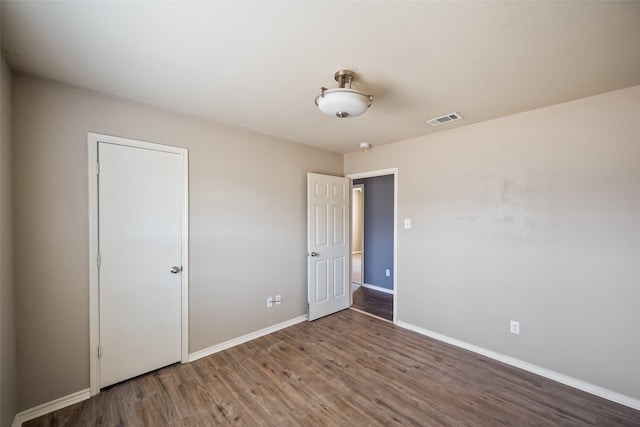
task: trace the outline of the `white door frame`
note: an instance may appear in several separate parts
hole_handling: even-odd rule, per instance
[[[397,254],[397,231],[398,189],[398,168],[391,168],[387,169],[384,169],[358,173],[344,175],[352,181],[356,179],[367,178],[388,175],[394,175],[394,211],[393,254],[393,269],[394,273],[393,278],[393,287],[394,291],[393,304],[393,323],[397,324],[398,281]],[[353,245],[351,245],[351,252],[353,249]]]
[[[361,229],[360,244],[361,252],[360,250],[361,258],[360,285],[364,284],[364,271],[363,267],[364,253],[364,189],[365,185],[361,184],[353,185],[353,180],[351,180],[351,196],[352,196],[350,200],[351,204],[351,214],[353,219],[354,203],[354,199],[353,195],[355,190],[359,190],[361,194],[360,225]],[[351,275],[353,272],[353,267],[352,263],[353,257],[353,248],[355,242],[351,241],[351,246],[352,256],[350,262]],[[351,282],[350,291],[350,306],[353,305],[353,282]],[[353,230],[351,234],[353,237]]]
[[[188,363],[188,319],[189,259],[188,252],[189,248],[188,211],[188,149],[95,133],[88,132],[88,138],[89,226],[89,299],[90,333],[89,341],[90,349],[90,396],[100,393],[100,381],[98,351],[99,341],[99,301],[98,240],[98,167],[97,163],[98,155],[98,141],[144,149],[168,152],[181,155],[183,160],[183,184],[182,261],[183,271],[182,275],[181,338],[181,363]]]

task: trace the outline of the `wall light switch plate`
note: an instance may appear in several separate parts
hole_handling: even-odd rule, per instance
[[[404,219],[404,229],[411,229],[411,219]]]
[[[514,334],[519,334],[519,330],[520,330],[519,326],[519,322],[515,321],[511,321],[510,324],[510,332]]]

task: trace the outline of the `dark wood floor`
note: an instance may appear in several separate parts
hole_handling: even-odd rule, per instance
[[[366,312],[390,321],[393,321],[393,294],[390,294],[360,286],[353,294],[353,303],[352,307]]]
[[[188,364],[176,365],[114,386],[91,399],[29,422],[24,426],[216,426],[220,425],[273,426],[375,426],[379,425],[436,426],[640,426],[640,412],[593,396],[540,377],[428,338],[350,309],[312,322],[305,322]]]

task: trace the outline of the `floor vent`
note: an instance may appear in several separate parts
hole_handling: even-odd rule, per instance
[[[459,114],[455,112],[444,115],[428,120],[426,120],[426,123],[432,126],[436,126],[450,122],[462,119],[463,117]]]

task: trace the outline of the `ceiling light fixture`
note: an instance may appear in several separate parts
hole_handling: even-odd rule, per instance
[[[355,72],[348,70],[340,70],[335,73],[335,80],[339,83],[339,87],[334,89],[321,88],[321,94],[315,98],[315,102],[319,109],[324,113],[331,116],[336,116],[340,118],[355,117],[361,115],[369,108],[373,100],[373,95],[367,95],[351,88],[351,84],[356,76]]]

